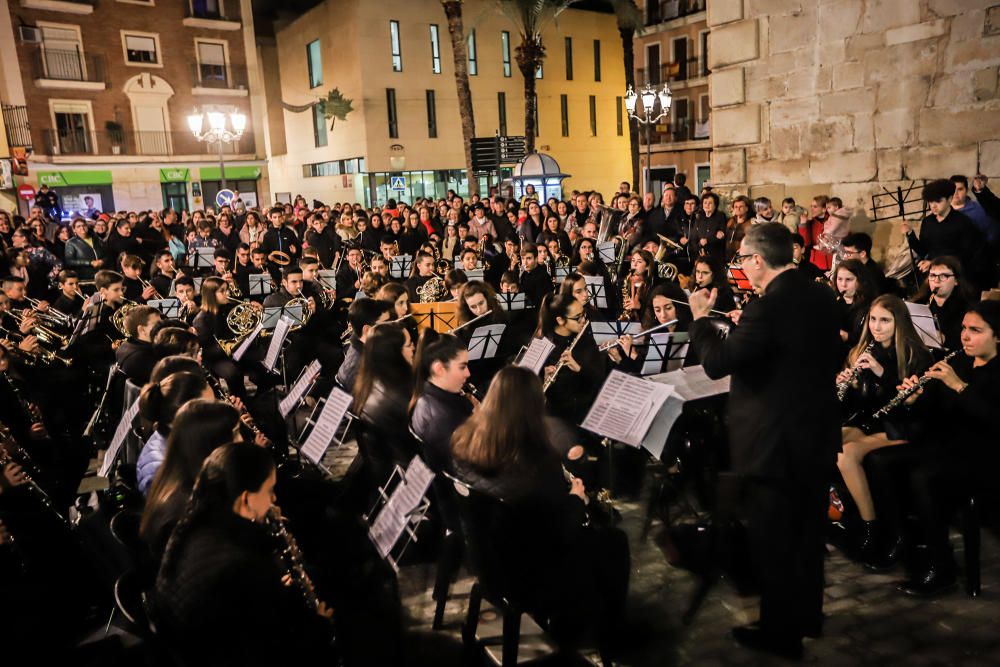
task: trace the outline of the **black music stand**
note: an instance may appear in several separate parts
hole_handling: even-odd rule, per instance
[[[591,330],[595,341],[598,345],[612,341],[626,335],[634,335],[640,332],[642,328],[640,323],[636,322],[616,320],[609,321],[595,321],[591,322]]]
[[[413,256],[406,254],[393,257],[388,266],[390,277],[403,280],[409,277],[413,261]]]
[[[496,356],[501,338],[506,328],[506,324],[494,324],[476,328],[472,334],[468,346],[468,361],[493,359]]]
[[[520,311],[528,308],[526,294],[521,291],[516,293],[503,293],[497,294],[498,301],[502,308],[507,311]]]
[[[265,296],[273,293],[273,286],[270,274],[266,273],[260,274],[248,274],[249,283],[249,296]]]
[[[321,463],[326,451],[335,443],[338,447],[346,442],[349,430],[357,416],[345,410],[339,421],[333,437],[318,457],[314,459],[307,453],[303,453],[302,448],[306,443],[328,402],[328,398],[336,392],[347,393],[335,386],[328,396],[319,398],[306,420],[302,430],[297,437],[290,438],[300,460],[304,457],[318,469],[331,479],[335,479],[333,473]]]
[[[190,268],[199,269],[209,269],[214,268],[214,258],[215,248],[207,247],[199,247],[189,251],[186,258],[187,264]]]
[[[602,263],[606,265],[615,263],[616,259],[615,244],[613,241],[608,241],[597,244],[596,249],[599,258]]]
[[[329,269],[322,269],[317,272],[317,282],[319,282],[322,289],[327,290],[336,290],[336,271]]]
[[[605,284],[603,276],[584,276],[587,289],[590,294],[591,301],[597,309],[607,309],[609,306],[605,288]]]
[[[163,314],[164,318],[171,319],[180,318],[183,308],[178,298],[167,298],[163,299],[149,300],[146,305],[155,308]]]
[[[686,358],[689,345],[687,332],[675,332],[673,333],[654,333],[646,337],[647,354],[640,373],[642,376],[655,375],[662,372],[664,361],[668,364],[667,372],[677,369],[670,367],[676,363],[678,368],[682,366]]]
[[[398,574],[400,561],[410,543],[418,541],[416,530],[420,523],[425,520],[430,507],[430,500],[426,497],[435,473],[430,472],[419,456],[414,456],[406,470],[396,464],[386,483],[378,487],[378,496],[371,510],[362,516],[369,529],[369,537],[378,552],[393,568]],[[405,487],[412,484],[418,484],[416,466],[421,466],[423,479],[422,493],[413,499],[412,508],[405,506],[402,497],[411,493]],[[383,512],[403,511],[402,517],[395,517],[383,514]]]

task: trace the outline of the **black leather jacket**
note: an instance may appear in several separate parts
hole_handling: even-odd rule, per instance
[[[410,421],[410,427],[413,432],[423,443],[424,458],[429,467],[436,472],[454,469],[451,454],[451,437],[455,430],[472,415],[472,405],[464,396],[445,391],[428,381],[424,385],[423,391],[414,408]]]

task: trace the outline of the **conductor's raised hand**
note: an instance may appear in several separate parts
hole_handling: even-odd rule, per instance
[[[693,318],[696,320],[708,316],[715,305],[718,295],[718,291],[715,287],[710,290],[699,290],[692,293],[689,297],[689,304]]]

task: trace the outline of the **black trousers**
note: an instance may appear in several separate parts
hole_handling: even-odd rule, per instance
[[[745,483],[744,496],[751,559],[761,589],[760,626],[766,632],[782,636],[800,638],[806,634],[818,631],[822,622],[822,612],[824,577],[823,570],[825,542],[824,531],[828,501],[828,478],[819,472],[804,472],[782,482],[749,478]]]

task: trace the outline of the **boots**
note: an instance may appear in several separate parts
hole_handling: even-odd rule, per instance
[[[862,537],[859,547],[859,559],[866,568],[873,571],[881,571],[891,568],[898,559],[902,543],[901,538],[888,539],[877,519],[870,521],[864,521]]]
[[[950,546],[944,545],[936,548],[918,547],[917,565],[913,574],[906,580],[899,583],[898,587],[900,591],[912,596],[923,597],[931,597],[947,591],[954,587],[957,580],[956,567]]]

